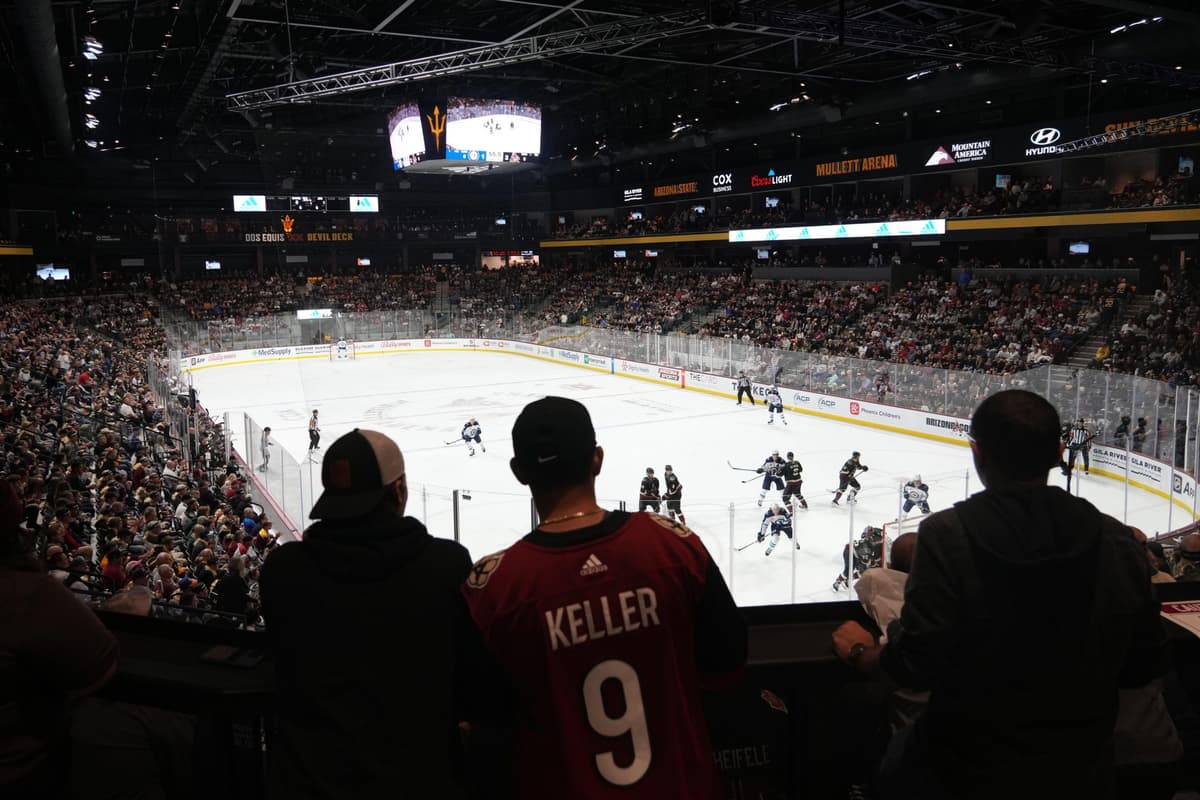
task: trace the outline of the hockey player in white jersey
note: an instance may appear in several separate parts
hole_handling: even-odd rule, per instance
[[[774,450],[773,452],[756,471],[756,472],[764,475],[757,506],[762,506],[767,493],[771,488],[776,488],[781,491],[785,488],[782,476],[785,463],[781,457],[778,450]]]
[[[343,337],[338,340],[336,347],[337,357],[339,359],[347,359],[349,354],[348,347],[348,341]]]
[[[767,392],[765,400],[768,407],[769,415],[768,424],[773,424],[775,414],[778,413],[781,421],[785,426],[787,423],[783,411],[783,407],[781,394],[776,386],[772,386]]]
[[[486,452],[486,448],[481,441],[481,428],[476,419],[472,417],[464,425],[461,433],[461,437],[468,447],[470,456],[475,455],[474,445],[478,444],[482,452]]]
[[[906,514],[914,507],[919,507],[922,514],[931,514],[928,499],[929,487],[922,480],[919,474],[903,486],[904,500],[901,513]]]
[[[779,504],[773,504],[764,515],[756,540],[761,544],[769,535],[770,541],[764,555],[770,556],[777,545],[781,534],[786,534],[795,544],[795,548],[799,549],[800,545],[795,539],[792,524],[792,519],[788,510]]]

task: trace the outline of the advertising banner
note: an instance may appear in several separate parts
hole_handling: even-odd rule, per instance
[[[946,219],[930,219],[926,220],[904,220],[815,226],[799,226],[772,228],[731,230],[728,234],[729,243],[871,238],[883,238],[911,236],[945,235]]]

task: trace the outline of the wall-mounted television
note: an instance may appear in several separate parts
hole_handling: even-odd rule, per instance
[[[220,261],[214,260],[205,260],[205,269],[209,271],[215,271],[221,269],[221,265]]]
[[[770,256],[770,249],[758,249],[756,252],[756,258],[759,260],[769,260]]]
[[[356,260],[356,265],[359,267],[370,267],[372,262],[370,258],[362,257],[357,257]]]
[[[779,197],[775,196],[767,196],[765,199],[765,208],[773,208],[778,207],[780,202]]]
[[[617,249],[613,251],[613,259],[623,259],[627,257],[625,250],[621,249]]]
[[[68,267],[51,264],[42,264],[36,266],[36,274],[40,279],[48,281],[62,281],[70,279],[70,271]]]
[[[1076,255],[1084,254],[1085,255],[1090,253],[1090,244],[1085,241],[1077,241],[1069,243],[1068,250],[1069,254]]]

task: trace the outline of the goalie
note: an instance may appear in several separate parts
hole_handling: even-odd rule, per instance
[[[913,507],[919,507],[921,514],[931,514],[928,500],[929,486],[922,481],[921,475],[917,474],[914,478],[905,484],[903,488],[904,502],[902,508],[902,514],[908,514]]]
[[[859,578],[862,572],[868,569],[883,566],[883,529],[867,526],[853,544],[853,579]],[[843,545],[844,568],[833,584],[833,591],[838,591],[851,580],[851,545]]]

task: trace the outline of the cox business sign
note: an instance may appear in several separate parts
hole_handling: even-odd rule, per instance
[[[836,225],[730,230],[727,240],[732,243],[869,238],[882,238],[910,236],[945,235],[946,221],[942,219],[906,220]]]
[[[733,189],[733,176],[732,172],[722,172],[711,175],[711,180],[712,194],[731,192]]]

